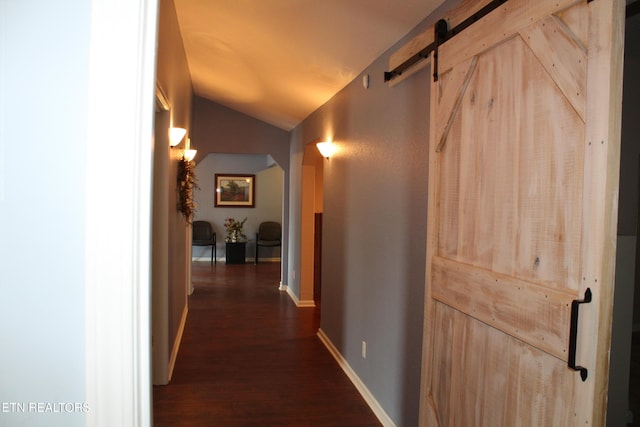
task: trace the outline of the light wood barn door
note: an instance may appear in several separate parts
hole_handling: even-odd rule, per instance
[[[432,83],[429,189],[427,282],[421,413],[422,426],[596,426],[604,424],[613,293],[613,271],[615,252],[620,132],[622,42],[624,31],[624,2],[608,0],[579,1],[557,0],[511,0],[439,47],[438,80]],[[578,305],[576,363],[587,369],[586,380],[568,366],[572,300],[582,300],[589,288],[593,302]]]

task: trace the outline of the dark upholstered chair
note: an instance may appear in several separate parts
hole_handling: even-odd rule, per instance
[[[267,247],[277,247],[281,246],[281,224],[277,222],[267,221],[260,224],[258,231],[256,235],[255,255],[254,262],[256,265],[258,262],[258,252],[260,246]]]
[[[194,246],[212,246],[211,259],[211,264],[213,264],[215,259],[217,263],[216,234],[213,230],[212,226],[209,222],[205,221],[193,221],[192,244]]]

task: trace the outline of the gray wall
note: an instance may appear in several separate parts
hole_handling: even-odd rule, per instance
[[[194,198],[197,205],[195,220],[205,220],[211,222],[217,234],[217,259],[225,260],[225,246],[224,239],[226,232],[224,225],[225,219],[230,217],[240,221],[247,218],[243,228],[245,234],[249,240],[247,247],[247,258],[253,258],[255,251],[255,236],[260,222],[267,221],[282,222],[282,215],[284,174],[281,168],[274,163],[268,155],[244,154],[221,154],[211,153],[197,164],[196,172],[199,188],[194,191]],[[215,187],[215,177],[216,173],[227,174],[232,173],[255,174],[255,208],[240,208],[214,207]],[[193,246],[193,258],[199,260],[210,260],[211,254],[211,248]],[[260,258],[280,258],[280,248],[260,248]]]
[[[194,96],[192,118],[191,143],[199,150],[195,160],[198,162],[211,153],[270,154],[282,169],[287,173],[289,169],[289,132],[278,128],[198,96]]]
[[[300,227],[300,171],[305,144],[320,139],[332,138],[339,150],[324,166],[324,202],[321,328],[397,425],[417,425],[420,377],[426,249],[429,100],[430,74],[425,69],[391,89],[383,81],[383,72],[387,71],[389,54],[405,42],[406,38],[364,70],[370,77],[370,89],[363,88],[359,77],[293,130],[291,149],[291,234]],[[299,268],[300,237],[293,236],[290,253],[292,267],[288,277],[288,284],[298,296],[300,291],[299,276],[292,273]],[[436,21],[437,12],[412,32],[411,36]],[[367,358],[361,356],[361,341],[367,342]]]
[[[1,0],[0,5],[0,335],[0,403],[85,402],[84,308],[85,169],[87,128],[90,2],[85,0],[63,0],[55,2]],[[0,411],[0,426],[85,426],[85,416],[82,412],[30,413]]]
[[[188,302],[187,298],[191,264],[189,249],[190,236],[188,224],[176,207],[178,190],[177,179],[178,163],[185,145],[188,133],[182,143],[173,148],[169,148],[165,139],[155,138],[163,144],[154,148],[154,159],[155,163],[154,202],[161,200],[167,204],[154,207],[153,218],[154,225],[153,250],[166,252],[166,263],[156,257],[153,262],[152,282],[154,298],[158,292],[167,292],[166,299],[168,305],[166,313],[154,306],[153,316],[159,316],[164,319],[154,319],[157,325],[160,320],[168,323],[168,341],[153,341],[163,347],[158,351],[166,351],[168,355],[177,353],[178,339]],[[159,21],[157,63],[157,82],[164,92],[170,104],[170,125],[189,129],[192,101],[192,89],[189,71],[173,0],[160,0],[159,5]],[[163,281],[167,281],[168,290],[158,284]],[[166,247],[158,243],[167,241]],[[160,334],[157,327],[153,335]]]

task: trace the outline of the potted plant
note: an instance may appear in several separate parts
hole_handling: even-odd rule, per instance
[[[226,232],[225,242],[242,242],[246,241],[246,236],[243,232],[243,226],[247,219],[247,218],[243,219],[242,221],[238,221],[233,218],[227,218],[224,223],[225,228]]]

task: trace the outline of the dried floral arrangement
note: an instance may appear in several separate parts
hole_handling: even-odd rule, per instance
[[[187,223],[191,224],[196,210],[196,206],[193,197],[193,192],[195,188],[198,188],[195,173],[195,161],[187,161],[183,156],[178,163],[177,184],[178,182],[178,198],[177,207],[178,209],[186,219]]]

